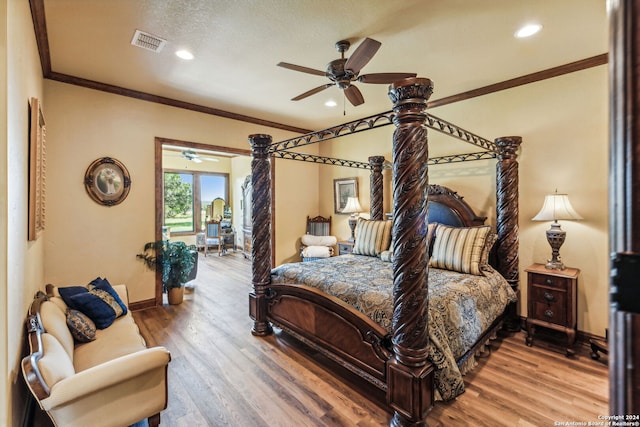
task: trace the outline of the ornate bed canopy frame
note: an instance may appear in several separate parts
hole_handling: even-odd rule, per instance
[[[252,273],[253,291],[250,295],[250,314],[254,321],[252,334],[263,337],[273,332],[268,319],[271,263],[271,188],[270,157],[306,161],[367,169],[371,169],[371,219],[383,219],[383,171],[385,164],[384,156],[371,156],[366,163],[298,153],[291,149],[390,124],[396,125],[393,135],[393,188],[394,284],[394,307],[391,345],[394,352],[386,364],[386,384],[387,402],[394,411],[391,426],[413,426],[425,424],[427,414],[433,404],[433,366],[427,361],[428,331],[428,277],[427,272],[428,258],[426,240],[428,165],[493,158],[497,158],[496,175],[497,184],[496,197],[497,269],[517,291],[518,283],[518,165],[516,152],[521,143],[519,136],[501,137],[492,142],[426,113],[427,103],[433,89],[431,80],[424,78],[410,78],[393,83],[389,88],[389,96],[394,104],[391,111],[276,143],[269,135],[257,134],[249,136],[252,152],[252,181],[254,190],[252,214],[253,224]],[[432,158],[428,157],[427,127],[482,148],[482,152]]]

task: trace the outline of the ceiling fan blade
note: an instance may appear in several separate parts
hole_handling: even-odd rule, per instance
[[[347,60],[343,68],[350,70],[356,75],[372,58],[380,47],[381,43],[375,40],[368,38],[366,38],[356,49],[353,53]]]
[[[364,103],[364,99],[362,94],[359,89],[355,86],[354,85],[350,85],[350,86],[343,90],[346,97],[354,107],[362,104]]]
[[[316,75],[323,76],[323,77],[327,74],[323,71],[322,71],[301,66],[284,62],[281,62],[276,65],[278,66],[292,70],[306,73]]]
[[[373,73],[359,76],[357,80],[362,83],[383,84],[389,84],[402,79],[411,77],[415,77],[418,75],[415,73]]]
[[[317,93],[325,89],[334,85],[333,83],[328,83],[310,90],[299,95],[291,99],[292,101],[296,101],[300,100]]]

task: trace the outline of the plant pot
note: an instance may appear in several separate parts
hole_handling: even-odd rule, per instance
[[[184,291],[184,287],[180,286],[182,287],[179,287],[169,288],[167,293],[168,297],[168,300],[169,304],[173,305],[177,305],[182,303],[183,301]]]

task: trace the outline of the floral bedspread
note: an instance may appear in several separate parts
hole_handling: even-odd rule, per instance
[[[453,399],[464,391],[462,374],[455,361],[474,345],[479,337],[504,310],[508,303],[516,300],[515,294],[506,280],[498,273],[491,269],[478,276],[431,268],[429,272],[429,359],[435,366],[436,389],[443,400]],[[375,257],[352,255],[344,255],[310,262],[284,264],[272,270],[272,283],[303,284],[317,288],[344,301],[372,319],[391,333],[392,329],[393,297],[393,277],[392,264]]]

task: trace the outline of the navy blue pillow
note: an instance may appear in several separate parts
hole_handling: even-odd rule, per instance
[[[87,288],[83,286],[71,286],[67,287],[59,287],[57,288],[60,295],[63,300],[68,307],[79,311],[79,308],[73,306],[73,302],[71,299],[71,297],[77,294],[84,293],[88,292]]]
[[[88,288],[81,286],[59,287],[58,291],[67,306],[72,309],[80,311],[91,319],[94,323],[97,329],[104,329],[110,326],[114,322],[116,318],[127,313],[127,308],[116,292],[107,280],[102,278],[97,278],[90,283]]]
[[[87,292],[75,294],[70,299],[73,307],[85,314],[93,321],[97,329],[104,329],[110,326],[116,319],[116,312],[111,305],[98,295],[92,292],[88,291]]]
[[[108,292],[115,300],[122,309],[123,311],[122,315],[127,314],[127,307],[124,303],[119,296],[117,292],[108,281],[106,278],[101,278],[99,277],[90,282],[89,286],[89,290],[91,290],[92,286],[98,289]]]

